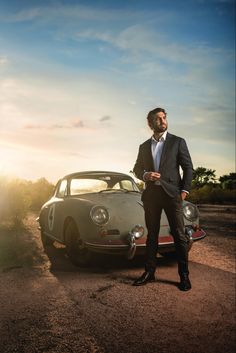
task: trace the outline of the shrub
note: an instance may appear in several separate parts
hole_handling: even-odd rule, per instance
[[[52,196],[54,188],[54,185],[50,183],[44,178],[40,178],[35,182],[34,183],[30,182],[28,189],[29,194],[31,202],[30,207],[31,211],[38,211],[45,202]]]
[[[210,185],[206,185],[198,189],[195,189],[191,190],[188,200],[194,203],[221,203],[219,204],[228,203],[235,203],[236,199],[236,190],[223,189],[219,186]]]
[[[18,227],[22,225],[23,221],[26,217],[29,210],[38,211],[41,207],[49,198],[52,194],[54,186],[48,182],[44,177],[35,182],[28,181],[17,179],[8,179],[4,177],[0,177],[0,223],[4,225],[4,223],[13,225],[14,227]]]
[[[17,179],[9,180],[5,178],[0,178],[0,196],[1,194],[0,203],[0,223],[10,223],[17,227],[22,224],[23,219],[26,217],[30,204],[30,200],[27,194],[27,182]]]

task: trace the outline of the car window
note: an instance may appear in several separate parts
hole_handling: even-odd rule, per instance
[[[133,183],[129,180],[122,180],[120,183],[122,188],[127,190],[132,191],[134,190]]]
[[[76,178],[78,179],[71,179],[70,188],[70,194],[72,195],[76,195],[86,193],[98,192],[102,190],[107,189],[107,182],[103,180],[95,179],[80,179]]]
[[[64,197],[66,195],[67,185],[67,180],[62,180],[58,189],[57,196],[58,197]]]
[[[130,191],[139,191],[135,184],[130,180],[128,179],[123,179],[125,180],[120,180],[111,187],[114,189],[124,189]]]
[[[112,188],[113,189],[120,189],[121,188],[120,183],[121,182],[117,182]]]

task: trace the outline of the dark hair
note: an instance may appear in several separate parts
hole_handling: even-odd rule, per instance
[[[165,109],[159,107],[157,108],[156,108],[152,110],[148,113],[147,118],[149,126],[152,125],[154,118],[156,118],[156,114],[160,112],[162,112],[166,115],[164,116],[167,116],[167,114],[165,110]]]

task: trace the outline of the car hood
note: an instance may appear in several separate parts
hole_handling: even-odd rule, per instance
[[[110,228],[110,227],[119,229],[123,233],[131,230],[135,225],[139,224],[145,227],[145,220],[144,215],[143,204],[141,200],[141,193],[129,192],[125,193],[117,192],[103,192],[101,193],[81,195],[79,200],[84,199],[91,202],[91,204],[98,205],[106,207],[109,213],[110,218],[107,227]],[[161,226],[167,226],[168,224],[165,213],[163,211],[162,215]]]
[[[117,191],[111,192],[113,191],[106,191],[108,192],[89,193],[84,195],[80,195],[79,199],[85,199],[97,204],[106,205],[108,205],[113,202],[124,203],[126,204],[128,201],[128,203],[133,202],[137,200],[141,201],[141,194],[137,192],[121,192]]]
[[[104,192],[100,193],[94,193],[83,195],[81,195],[79,199],[81,200],[83,199],[90,202],[94,205],[98,205],[106,207],[109,211],[115,210],[116,212],[121,211],[126,212],[130,209],[131,210],[135,208],[141,209],[142,213],[143,211],[142,203],[141,199],[141,195],[140,193],[136,193],[130,192],[131,193],[111,192]]]
[[[102,193],[80,195],[80,200],[84,199],[85,200],[91,202],[90,206],[95,205],[104,206],[108,210],[109,216],[109,221],[105,228],[119,229],[120,233],[126,233],[130,231],[135,225],[140,224],[143,226],[145,226],[144,214],[141,199],[141,194],[137,193],[106,192]]]

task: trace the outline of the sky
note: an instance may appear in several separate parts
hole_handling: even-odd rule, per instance
[[[87,170],[108,170],[129,173],[133,168],[137,155],[139,145],[152,135],[145,118],[149,111],[157,107],[164,107],[168,113],[169,132],[185,138],[192,157],[194,168],[201,166],[216,170],[217,177],[235,171],[235,0],[125,0],[114,1],[102,0],[92,1],[60,0],[50,1],[0,0],[0,175],[35,180],[44,177],[53,183],[68,173]]]

